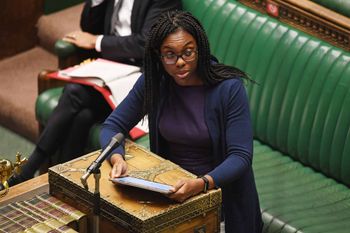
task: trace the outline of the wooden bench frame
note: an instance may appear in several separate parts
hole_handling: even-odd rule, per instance
[[[309,0],[238,0],[242,3],[261,12],[266,13],[274,17],[303,31],[320,38],[336,46],[344,49],[350,52],[350,19],[347,17],[335,12]]]

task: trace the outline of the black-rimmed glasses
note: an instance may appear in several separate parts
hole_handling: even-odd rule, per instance
[[[196,59],[197,50],[188,49],[178,55],[174,53],[169,53],[160,55],[160,56],[163,60],[165,64],[171,65],[176,64],[177,60],[181,57],[185,62],[190,62]]]

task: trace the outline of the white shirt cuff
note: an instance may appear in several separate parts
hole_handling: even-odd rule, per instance
[[[95,45],[95,49],[97,52],[101,52],[101,44],[103,37],[103,35],[101,35],[97,36],[97,37]]]
[[[105,1],[103,0],[92,0],[92,5],[90,6],[94,7],[99,5],[103,2]]]

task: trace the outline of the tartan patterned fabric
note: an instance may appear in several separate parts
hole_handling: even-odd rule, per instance
[[[36,231],[55,233],[55,232],[62,233],[73,233],[78,232],[79,228],[78,222],[86,216],[81,212],[52,196],[47,193],[43,193],[31,199],[8,204],[8,205],[0,207],[0,233],[6,232],[7,233],[30,232],[38,232]]]

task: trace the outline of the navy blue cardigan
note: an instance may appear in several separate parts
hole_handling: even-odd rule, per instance
[[[252,169],[253,139],[248,100],[244,86],[240,79],[228,79],[208,88],[205,105],[205,119],[212,142],[213,154],[216,168],[208,173],[213,179],[216,185],[222,189],[223,207],[225,222],[225,229],[226,233],[254,233],[261,232],[262,227],[262,223],[258,198]],[[143,118],[142,111],[144,92],[144,77],[141,76],[129,94],[111,114],[106,120],[103,125],[100,138],[102,148],[106,147],[109,142],[111,137],[120,132],[125,135]],[[150,122],[150,143],[151,151],[166,158],[165,147],[158,129],[158,115],[149,120]],[[124,147],[119,147],[113,152],[123,154],[124,152]],[[167,92],[166,88],[162,88],[163,92],[161,96],[166,97]]]

